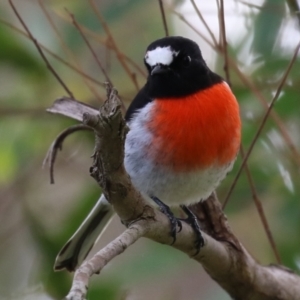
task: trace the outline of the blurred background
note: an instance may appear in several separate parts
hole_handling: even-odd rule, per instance
[[[50,184],[48,166],[42,168],[43,159],[52,141],[62,130],[76,123],[61,116],[46,114],[45,109],[66,93],[48,69],[17,19],[7,1],[0,1],[0,188],[0,299],[60,299],[68,293],[73,274],[53,272],[53,264],[58,251],[83,220],[99,196],[100,189],[89,175],[94,140],[91,132],[78,132],[67,138],[55,164],[55,184]],[[35,38],[46,49],[45,54],[54,68],[77,99],[98,107],[105,98],[105,91],[102,84],[105,78],[79,33],[74,27],[67,11],[73,13],[114,85],[118,90],[126,107],[145,81],[144,52],[149,43],[165,34],[158,1],[134,0],[95,0],[94,9],[88,1],[68,0],[15,0],[14,4]],[[274,96],[290,60],[300,39],[299,4],[296,0],[270,0],[242,1],[226,0],[224,6],[226,28],[230,61],[229,69],[232,88],[240,104],[243,123],[243,147],[248,149],[269,104]],[[299,273],[300,267],[300,183],[299,179],[300,161],[300,61],[299,55],[249,160],[249,165],[257,195],[262,204],[281,259],[283,264]],[[87,299],[151,299],[228,300],[229,296],[208,277],[201,266],[179,251],[142,238],[109,264],[99,276],[93,276]],[[218,43],[220,38],[218,7],[220,1],[195,1],[212,34],[208,32],[191,1],[164,1],[170,34],[189,37],[198,42],[209,66],[224,77],[224,57],[219,48],[215,47],[214,40]],[[261,222],[247,178],[243,172],[230,198],[225,210],[233,230],[252,255],[263,264],[276,263],[276,259]],[[118,235],[124,228],[116,216],[92,253],[98,250]],[[219,200],[223,202],[241,163],[239,156],[235,167],[218,189]],[[97,17],[95,7],[101,15]]]

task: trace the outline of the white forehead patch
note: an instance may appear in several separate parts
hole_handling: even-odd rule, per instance
[[[152,67],[158,64],[169,65],[172,63],[174,56],[176,56],[180,53],[175,51],[169,46],[165,47],[158,47],[153,50],[148,51],[145,56],[145,59],[148,65],[149,65]]]

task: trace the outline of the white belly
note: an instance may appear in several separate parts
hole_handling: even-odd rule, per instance
[[[147,155],[147,149],[152,146],[152,135],[145,126],[150,117],[151,102],[137,114],[129,124],[130,130],[126,137],[125,146],[125,158],[124,162],[126,170],[130,176],[133,184],[144,196],[155,196],[165,203],[170,205],[183,204],[189,204],[204,200],[212,193],[220,182],[232,168],[234,161],[224,166],[215,165],[208,168],[191,172],[186,172],[176,173],[166,167],[154,163]]]

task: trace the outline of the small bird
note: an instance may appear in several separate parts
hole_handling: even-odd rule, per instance
[[[176,228],[181,226],[181,221],[175,218],[168,206],[180,205],[188,215],[190,223],[197,233],[197,249],[203,245],[203,240],[197,223],[192,221],[193,215],[186,205],[192,204],[207,199],[232,168],[240,147],[241,125],[238,103],[228,84],[218,75],[210,70],[203,59],[199,46],[192,40],[178,36],[160,38],[149,45],[144,58],[144,62],[148,72],[147,82],[134,99],[128,109],[125,118],[130,129],[125,140],[125,151],[124,166],[134,186],[146,199],[153,200],[168,217],[171,223],[171,233],[175,242],[176,236]],[[72,272],[81,264],[106,226],[114,213],[112,207],[102,195],[93,209],[76,232],[65,245],[59,253],[54,266],[55,270],[67,269]]]

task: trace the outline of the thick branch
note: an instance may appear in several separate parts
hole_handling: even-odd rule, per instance
[[[75,274],[73,286],[67,299],[84,299],[89,278],[103,268],[105,264],[123,251],[140,237],[144,236],[160,243],[169,244],[173,241],[170,235],[170,225],[166,216],[151,206],[149,204],[132,185],[123,165],[124,149],[124,143],[128,129],[121,115],[121,104],[116,92],[113,88],[109,93],[108,99],[100,109],[100,115],[95,115],[93,111],[84,114],[84,124],[94,129],[96,137],[96,141],[93,166],[91,168],[91,174],[100,185],[107,199],[113,206],[116,212],[128,228],[122,235],[103,249],[94,257],[82,265]],[[193,256],[195,252],[194,243],[196,237],[191,227],[183,222],[183,227],[181,232],[177,234],[177,240],[173,246],[189,255],[196,261],[202,264],[208,274],[224,288],[234,299],[250,300],[263,300],[268,299],[277,300],[300,299],[300,277],[285,268],[276,266],[263,266],[257,263],[244,248],[230,230],[226,217],[223,213],[221,206],[214,194],[207,200],[190,207],[197,215],[203,234],[205,244],[197,256]],[[77,119],[82,119],[79,112],[67,113],[65,108],[58,106],[54,112],[66,115],[73,115]],[[87,111],[85,107],[80,107],[81,112]],[[79,101],[75,104],[80,106]]]

